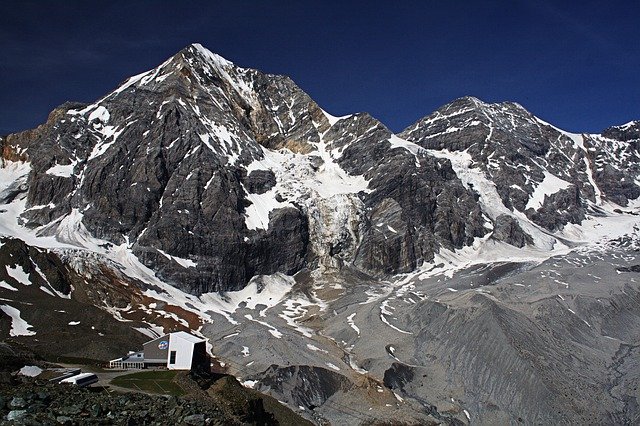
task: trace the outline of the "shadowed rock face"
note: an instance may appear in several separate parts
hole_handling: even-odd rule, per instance
[[[82,223],[92,235],[119,244],[128,240],[134,253],[162,277],[193,293],[241,288],[254,273],[291,272],[298,269],[306,255],[306,222],[300,213],[284,211],[275,215],[273,227],[266,232],[252,232],[245,227],[243,214],[248,204],[245,197],[247,190],[259,193],[269,187],[270,177],[247,176],[241,166],[263,157],[257,139],[270,147],[289,139],[314,139],[306,133],[316,131],[311,118],[314,114],[328,126],[318,107],[287,78],[269,76],[250,70],[242,70],[192,45],[143,77],[130,79],[114,92],[89,107],[68,103],[51,114],[49,121],[34,132],[10,136],[6,142],[26,147],[33,166],[29,181],[28,206],[45,206],[25,213],[29,226],[46,224],[76,209],[81,212]],[[288,115],[279,122],[283,129],[278,132],[279,114],[269,114],[269,108],[284,103],[285,98],[295,104],[296,125]],[[158,250],[179,258],[194,259],[198,267],[185,269]],[[66,173],[46,172],[56,165],[69,167]],[[246,93],[240,84],[251,84],[259,89]],[[258,257],[255,251],[268,252]]]
[[[622,206],[626,206],[629,200],[637,199],[640,195],[640,191],[635,178],[640,171],[640,166],[637,160],[640,146],[640,122],[634,121],[621,126],[614,126],[604,130],[602,136],[592,135],[586,140],[585,144],[592,155],[596,170],[595,179],[598,185],[610,200]]]

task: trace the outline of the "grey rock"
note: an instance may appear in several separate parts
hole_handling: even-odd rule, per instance
[[[253,170],[247,177],[245,181],[246,187],[249,193],[262,194],[270,190],[276,183],[276,179],[274,173],[270,170]]]
[[[405,276],[401,287],[392,275],[413,271],[446,250],[459,250],[487,237],[521,248],[590,214],[598,214],[602,200],[625,206],[640,196],[639,123],[611,127],[599,135],[573,135],[553,128],[515,103],[486,104],[474,98],[460,98],[413,124],[398,137],[366,112],[337,119],[328,115],[288,78],[240,68],[194,45],[183,50],[159,67],[124,84],[94,105],[66,104],[54,110],[42,127],[0,139],[4,159],[30,161],[32,171],[0,194],[0,203],[26,197],[28,209],[21,218],[29,226],[73,245],[81,230],[104,240],[105,250],[124,244],[162,280],[192,294],[240,289],[252,280],[262,291],[268,274],[296,274],[291,296],[309,299],[311,307],[301,306],[298,321],[324,337],[311,339],[291,328],[289,313],[281,306],[259,312],[283,334],[275,344],[255,322],[234,324],[250,349],[259,388],[319,416],[331,412],[333,400],[350,401],[372,392],[395,403],[392,393],[376,386],[381,382],[408,401],[402,411],[425,413],[440,422],[457,424],[468,407],[474,422],[493,424],[525,422],[547,424],[582,423],[618,424],[637,418],[638,405],[633,391],[637,378],[638,289],[632,275],[637,266],[590,265],[601,257],[578,254],[565,266],[559,258],[542,265],[507,262],[472,266],[451,276],[438,275],[440,264],[419,277]],[[130,282],[113,267],[84,252],[53,256],[12,240],[3,238],[0,254],[23,268],[37,288],[46,278],[57,290],[70,294],[69,266],[91,271],[91,282],[74,293],[102,306],[124,308],[134,301],[105,290],[104,276],[113,273],[119,289]],[[161,413],[179,421],[204,423],[210,414],[194,401],[154,400],[158,408],[134,395],[80,404],[77,392],[49,409],[69,416],[106,414],[107,422],[133,424]],[[230,325],[217,319],[205,328],[223,343],[215,349],[230,357],[239,352],[239,343],[229,338]],[[262,226],[251,226],[245,217],[276,202]],[[360,181],[357,190],[334,194],[323,190],[351,179]],[[582,274],[586,270],[604,275],[606,287]],[[634,239],[618,242],[630,251],[614,259],[629,259]],[[254,314],[247,304],[238,307],[238,319]],[[29,404],[29,411],[46,410],[42,401]],[[327,348],[309,352],[307,341]],[[136,292],[150,286],[131,281]],[[348,422],[334,409],[336,424]],[[327,304],[319,310],[314,305],[316,297]],[[365,377],[353,362],[369,370]],[[35,264],[47,275],[39,279]],[[355,320],[361,328],[347,326]]]
[[[576,187],[568,187],[570,188],[560,190],[550,196],[545,196],[544,202],[541,208],[535,210],[530,208],[526,212],[527,216],[534,222],[543,226],[550,231],[555,231],[562,228],[565,223],[579,223],[585,218],[584,211],[581,206],[580,190]]]
[[[570,136],[540,121],[519,105],[513,103],[487,104],[476,99],[467,97],[454,101],[409,127],[399,135],[428,149],[448,149],[454,151],[468,151],[474,162],[473,167],[480,168],[495,185],[501,200],[508,209],[526,212],[527,202],[548,172],[574,186],[570,191],[545,198],[542,206],[526,214],[534,222],[552,231],[560,229],[567,223],[579,223],[583,220],[588,202],[595,202],[598,191],[614,202],[627,204],[625,198],[631,199],[640,196],[632,179],[620,180],[623,175],[606,177],[606,171],[600,169],[599,164],[606,162],[618,148],[619,142],[612,142],[605,138],[582,135]],[[629,153],[627,163],[635,165],[640,158],[636,151]],[[593,187],[591,179],[595,181],[599,188]]]
[[[240,167],[262,157],[259,144],[273,148],[285,147],[307,152],[307,141],[318,140],[318,130],[328,127],[327,120],[315,103],[286,77],[270,76],[211,59],[195,46],[189,46],[157,70],[169,77],[161,81],[140,82],[106,97],[99,106],[82,113],[84,105],[66,104],[53,111],[46,123],[34,131],[9,136],[4,143],[10,146],[25,145],[34,171],[29,177],[28,205],[48,207],[31,210],[24,215],[31,227],[46,224],[77,209],[82,209],[82,222],[93,235],[120,244],[126,237],[135,242],[134,251],[164,279],[194,293],[241,288],[250,278],[247,268],[266,274],[274,268],[274,262],[252,264],[246,253],[257,250],[243,241],[246,237],[275,253],[285,256],[274,269],[292,271],[300,261],[290,263],[287,259],[305,257],[306,253],[290,254],[286,246],[271,247],[265,238],[252,238],[244,223],[243,212],[248,205],[243,188],[243,171]],[[274,184],[273,173],[256,171],[246,178],[247,190],[261,193]],[[175,257],[196,259],[199,266],[187,271],[154,250],[159,249]],[[52,175],[46,171],[55,165],[75,165],[68,175]],[[251,96],[239,92],[236,84],[248,84],[255,88]],[[296,229],[305,232],[303,224],[273,232],[280,234]],[[228,129],[230,137],[216,135],[213,129]],[[286,99],[293,110],[277,109]],[[104,107],[109,115],[99,115]]]
[[[41,233],[55,235],[58,225],[54,221],[73,213],[93,235],[121,245],[127,238],[135,255],[165,281],[193,294],[240,289],[255,275],[279,272],[294,273],[325,254],[321,241],[310,245],[307,199],[288,199],[286,194],[274,194],[279,201],[288,200],[293,207],[271,211],[268,230],[248,230],[243,216],[251,203],[249,194],[264,194],[278,182],[272,170],[245,170],[251,162],[264,160],[261,146],[309,155],[310,170],[321,171],[324,161],[315,152],[322,133],[327,149],[341,151],[337,162],[352,176],[362,175],[370,181],[369,192],[360,194],[363,210],[381,213],[392,199],[400,207],[391,212],[402,235],[389,242],[380,242],[375,230],[369,226],[371,219],[360,211],[352,231],[329,242],[329,256],[338,259],[338,264],[354,261],[370,273],[379,274],[406,272],[433,258],[439,247],[460,248],[486,232],[473,192],[463,187],[446,161],[423,155],[418,159],[414,154],[390,144],[391,131],[368,114],[356,114],[331,125],[325,113],[287,77],[267,75],[254,70],[240,68],[191,45],[149,74],[164,78],[145,78],[125,84],[95,105],[64,104],[52,112],[47,122],[36,130],[8,136],[5,145],[25,148],[33,168],[28,180],[28,206],[39,206],[24,213],[30,227],[53,223]],[[68,167],[67,173],[47,173],[55,165]],[[187,268],[178,259],[192,260],[196,266]],[[380,263],[384,257],[397,257],[388,264]],[[380,258],[375,250],[387,253]]]
[[[606,138],[624,142],[633,142],[637,144],[640,140],[640,121],[633,121],[621,126],[613,126],[606,129],[602,132],[602,136]]]
[[[93,404],[90,408],[90,412],[93,417],[100,417],[102,413],[102,409],[101,405],[97,404]]]
[[[83,405],[79,404],[71,404],[73,405],[64,406],[57,409],[57,413],[64,416],[77,415],[81,413],[83,409]]]
[[[293,401],[297,404],[312,409],[320,406],[326,402],[331,396],[340,391],[347,392],[353,385],[347,378],[340,374],[323,368],[310,366],[296,366],[280,367],[273,364],[264,374],[260,381],[260,387],[267,387],[278,393],[285,395],[287,400]]]
[[[65,416],[57,416],[56,418],[56,422],[59,424],[65,425],[69,425],[73,424],[73,420],[71,417]]]
[[[389,388],[393,390],[403,390],[405,384],[412,381],[414,378],[415,373],[413,368],[409,366],[396,362],[394,362],[389,369],[384,372],[383,381],[384,385]]]
[[[9,403],[9,407],[11,408],[20,409],[24,408],[28,406],[28,404],[25,398],[19,397],[14,397]]]
[[[183,418],[183,423],[190,426],[201,426],[205,424],[205,422],[206,418],[204,414],[193,414],[187,416]]]
[[[367,114],[358,114],[342,120],[332,127],[324,137],[332,142],[332,147],[343,149],[339,162],[351,175],[363,174],[369,180],[370,193],[361,194],[367,213],[361,244],[357,252],[355,263],[366,271],[375,274],[389,274],[407,272],[431,260],[440,247],[460,248],[471,243],[475,237],[487,233],[474,191],[465,188],[452,169],[448,161],[425,155],[416,155],[403,148],[390,145],[391,131]]]
[[[533,238],[522,229],[516,219],[511,216],[503,214],[497,217],[494,225],[494,229],[491,237],[496,240],[505,242],[519,248],[521,248],[528,244],[533,244]]]
[[[448,160],[392,144],[392,132],[365,112],[331,121],[318,105],[286,76],[274,76],[237,66],[193,44],[144,76],[128,81],[93,105],[67,103],[52,111],[46,123],[34,130],[8,136],[1,141],[7,157],[17,158],[19,152],[31,161],[32,171],[25,182],[17,182],[0,197],[9,200],[27,190],[28,209],[23,216],[29,226],[48,225],[39,232],[44,235],[57,235],[60,218],[80,220],[91,234],[117,245],[128,241],[135,255],[164,281],[192,294],[241,289],[253,276],[281,272],[291,274],[320,262],[338,267],[350,263],[375,276],[408,272],[433,259],[439,249],[458,250],[490,232],[474,188],[461,182]],[[495,186],[506,208],[525,213],[532,221],[552,231],[583,220],[588,205],[600,195],[622,205],[640,196],[640,189],[632,178],[639,170],[626,168],[626,163],[638,164],[637,124],[606,129],[602,137],[583,136],[584,149],[571,137],[540,121],[516,103],[486,104],[474,98],[463,98],[450,103],[406,129],[400,136],[426,149],[466,150]],[[271,210],[268,229],[248,229],[244,216],[255,200],[251,195],[264,195],[279,183],[274,170],[266,170],[263,148],[296,151],[309,164],[309,173],[321,173],[326,165],[319,148],[321,142],[348,175],[364,177],[369,183],[367,190],[357,194],[347,231],[335,236],[310,235],[324,229],[325,213],[312,192],[279,191],[272,196],[291,207]],[[541,206],[527,209],[529,198],[549,172],[572,186],[544,198]],[[493,236],[519,245],[526,243],[512,223],[501,220]],[[66,172],[49,172],[56,165]],[[612,162],[614,156],[628,160]]]
[[[11,384],[14,379],[10,372],[5,371],[1,371],[0,374],[0,384]]]
[[[11,410],[6,416],[6,420],[9,421],[18,421],[24,419],[27,415],[27,411],[25,410]]]

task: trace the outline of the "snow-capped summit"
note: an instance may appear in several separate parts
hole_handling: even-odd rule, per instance
[[[214,53],[204,47],[199,43],[194,43],[185,49],[190,50],[194,50],[204,58],[209,64],[225,67],[233,66],[234,64],[230,61],[217,54]]]
[[[560,230],[568,223],[580,224],[589,206],[598,207],[608,200],[626,207],[629,200],[638,199],[640,187],[633,183],[637,174],[636,165],[640,158],[637,148],[630,145],[624,147],[617,145],[626,137],[612,128],[601,135],[575,134],[563,131],[541,120],[516,103],[486,104],[473,98],[462,98],[442,107],[409,127],[399,135],[426,148],[450,151],[455,157],[463,152],[468,153],[473,162],[493,182],[502,203],[514,213],[523,213],[536,224],[552,231]],[[613,153],[622,149],[626,153],[617,160],[611,157]],[[617,165],[612,170],[604,165],[611,162]],[[606,134],[611,135],[613,140],[608,144]]]

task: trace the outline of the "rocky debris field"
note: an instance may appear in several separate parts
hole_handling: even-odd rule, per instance
[[[188,425],[243,424],[239,419],[235,422],[225,416],[220,407],[188,399],[140,394],[113,394],[101,389],[87,389],[55,384],[45,384],[34,381],[16,386],[4,386],[0,392],[0,410],[3,420],[2,424],[43,425],[51,424],[80,425],[108,424],[141,425],[183,424]]]

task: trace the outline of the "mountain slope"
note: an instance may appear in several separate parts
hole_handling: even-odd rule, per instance
[[[73,283],[70,302],[96,307],[85,315],[115,318],[115,330],[134,328],[148,335],[173,329],[189,329],[210,338],[212,352],[246,384],[295,406],[310,419],[337,422],[617,423],[632,420],[637,413],[638,286],[634,275],[640,229],[638,167],[639,122],[609,128],[599,135],[567,133],[541,120],[515,103],[487,104],[474,98],[457,99],[396,135],[367,113],[334,117],[324,111],[288,78],[239,67],[198,45],[190,45],[156,68],[125,81],[115,90],[90,105],[67,103],[53,111],[40,128],[0,138],[3,156],[0,169],[0,233],[8,238],[0,250],[46,253],[65,283]],[[15,338],[38,339],[48,328],[46,321],[35,321],[36,312],[46,312],[48,297],[32,262],[45,271],[40,253],[24,257],[20,263],[27,278],[22,286],[7,276],[0,294],[8,307],[0,331],[12,331],[16,308],[37,335]],[[68,298],[71,287],[54,287]],[[93,340],[93,331],[83,329],[84,339]],[[8,274],[16,264],[3,259]]]

